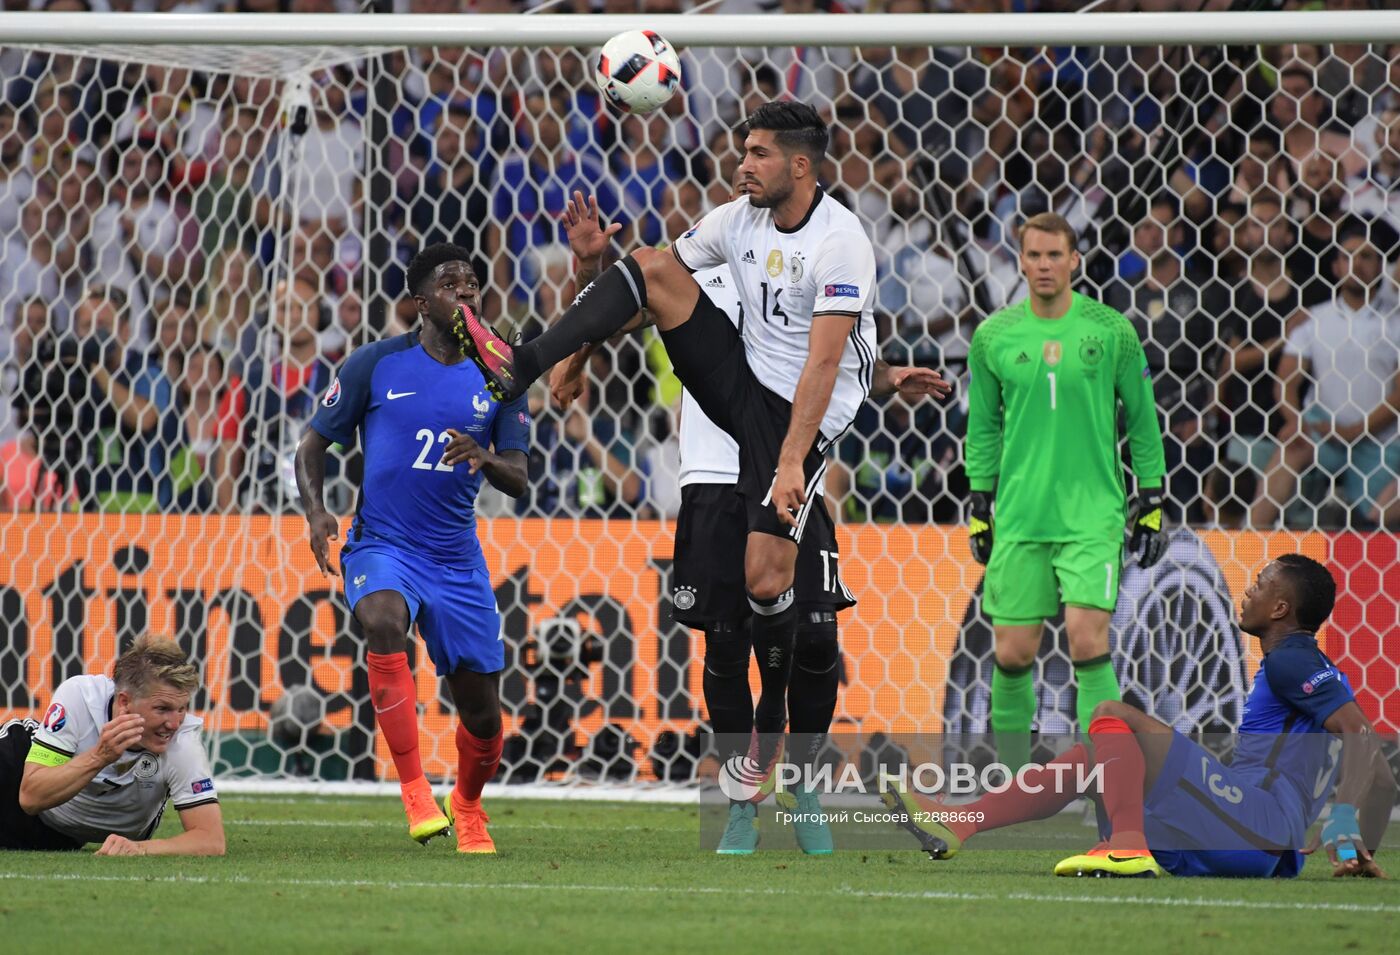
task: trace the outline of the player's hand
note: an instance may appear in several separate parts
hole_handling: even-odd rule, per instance
[[[126,750],[138,743],[144,732],[145,721],[143,717],[136,713],[127,713],[116,717],[104,725],[94,750],[96,756],[104,766],[111,764],[121,757]]]
[[[993,547],[993,534],[992,495],[986,492],[974,491],[969,498],[968,524],[969,544],[973,558],[980,564],[985,565],[989,562]]]
[[[1143,568],[1148,568],[1159,562],[1165,554],[1167,546],[1167,536],[1164,526],[1163,506],[1165,498],[1161,488],[1144,490],[1139,494],[1132,513],[1129,553],[1138,555],[1138,565]]]
[[[551,397],[559,408],[565,409],[584,392],[585,383],[582,372],[587,359],[580,361],[577,355],[565,361],[556,364],[550,372],[549,387]]]
[[[587,415],[577,407],[567,413],[564,424],[565,436],[571,441],[578,445],[586,444],[592,436],[592,430]]]
[[[611,237],[621,230],[621,223],[612,223],[605,227],[601,226],[596,196],[590,195],[586,200],[581,191],[575,191],[565,208],[566,234],[571,250],[577,258],[584,261],[598,259],[607,250]]]
[[[779,463],[772,488],[772,502],[780,522],[794,528],[798,526],[797,513],[806,502],[807,498],[804,487],[803,470],[800,464],[786,464]]]
[[[895,388],[901,396],[912,401],[928,395],[941,399],[946,397],[952,392],[952,384],[943,378],[937,371],[919,366],[903,366],[890,369],[890,379]]]
[[[1353,805],[1335,802],[1321,831],[1320,840],[1326,851],[1333,870],[1334,877],[1374,877],[1385,878],[1385,874],[1374,862],[1362,839],[1356,809]]]
[[[109,835],[95,855],[100,856],[142,856],[147,854],[143,843],[135,842],[115,833]]]
[[[451,466],[464,461],[468,463],[469,473],[474,474],[481,470],[488,461],[490,456],[489,452],[484,449],[469,435],[453,429],[447,429],[450,438],[441,460],[444,465]]]
[[[321,572],[327,576],[340,576],[330,560],[328,539],[338,539],[338,519],[324,509],[307,515],[311,549]]]

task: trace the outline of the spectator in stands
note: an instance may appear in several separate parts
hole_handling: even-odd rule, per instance
[[[567,96],[559,90],[547,95],[535,92],[527,96],[517,124],[517,151],[505,159],[500,168],[494,194],[487,240],[487,258],[493,265],[494,293],[526,302],[538,277],[530,273],[526,257],[527,250],[564,241],[561,225],[565,205],[575,190],[596,196],[602,217],[610,222],[622,221],[617,192],[596,159],[572,151],[564,139],[561,119],[568,107]],[[502,314],[506,309],[487,307],[488,313]]]
[[[334,368],[320,350],[317,332],[321,324],[322,301],[317,286],[299,277],[289,285],[283,284],[274,295],[265,349],[254,349],[244,377],[247,385],[253,460],[250,465],[255,483],[255,501],[264,509],[274,514],[298,498],[292,469],[296,444],[334,377]],[[327,458],[328,476],[335,474],[334,456]]]
[[[898,141],[906,154],[925,153],[938,158],[939,180],[949,183],[961,183],[969,174],[967,157],[981,152],[981,130],[972,129],[971,104],[983,94],[987,78],[985,68],[962,55],[962,50],[924,47],[897,47],[893,57],[854,89],[857,99],[867,102]],[[903,12],[933,13],[932,0],[897,0],[890,6]]]
[[[57,236],[49,230],[52,225],[61,225],[61,216],[56,224],[53,215],[56,205],[43,195],[34,195],[23,204],[17,231],[0,239],[0,315],[12,316],[23,301],[39,296],[46,304],[53,302],[57,320],[61,323],[66,312],[60,300],[63,276],[54,265],[54,247]]]
[[[222,142],[220,151],[211,163],[207,176],[194,193],[195,218],[202,230],[200,247],[206,263],[211,262],[225,249],[236,247],[250,251],[256,251],[272,220],[273,204],[269,181],[270,169],[266,162],[267,132],[259,107],[231,102],[224,106],[221,127]]]
[[[0,101],[0,241],[7,241],[14,235],[19,224],[20,210],[34,193],[34,178],[32,170],[25,161],[25,144],[30,138],[30,131],[20,112],[8,104]]]
[[[962,495],[951,495],[944,479],[957,472],[958,444],[952,428],[944,416],[950,410],[927,401],[913,407],[897,393],[877,402],[867,402],[857,413],[851,432],[840,442],[839,461],[831,463],[827,488],[846,521],[925,523],[931,521],[956,521]]]
[[[1373,157],[1362,171],[1348,180],[1344,192],[1347,208],[1351,213],[1379,219],[1400,234],[1400,109],[1390,109],[1382,114],[1372,130],[1376,148]]]
[[[151,332],[147,310],[151,301],[168,293],[169,282],[178,274],[178,223],[172,207],[161,195],[166,159],[163,150],[151,139],[136,139],[117,143],[108,151],[108,171],[111,178],[108,202],[94,214],[87,252],[94,274],[126,291],[137,341],[147,341]]]
[[[1214,318],[1199,300],[1204,276],[1188,274],[1179,254],[1165,245],[1153,255],[1140,279],[1135,282],[1116,281],[1107,289],[1106,302],[1129,318],[1141,338],[1154,381],[1158,405],[1166,414],[1173,439],[1164,440],[1168,477],[1168,499],[1182,508],[1185,519],[1195,523],[1203,519],[1201,480],[1215,460],[1215,452],[1202,427],[1205,415],[1213,402],[1215,352],[1217,347]]]
[[[176,508],[185,511],[209,511],[227,513],[237,509],[237,494],[242,475],[245,455],[244,436],[247,396],[238,377],[227,375],[223,357],[217,350],[198,343],[183,353],[168,452]]]
[[[1138,280],[1145,272],[1148,263],[1165,249],[1180,255],[1184,252],[1184,230],[1179,217],[1179,204],[1172,194],[1163,192],[1153,200],[1147,216],[1134,227],[1131,247],[1119,256],[1117,272],[1119,278],[1128,281]]]
[[[55,510],[62,499],[61,486],[57,476],[44,462],[39,453],[39,440],[28,419],[26,399],[18,392],[25,382],[25,372],[34,354],[34,341],[50,333],[50,316],[47,304],[43,298],[33,298],[16,304],[13,325],[8,318],[0,326],[0,343],[5,351],[0,394],[0,483],[0,511]],[[13,328],[13,337],[7,334]]]
[[[1395,441],[1397,409],[1400,405],[1400,317],[1382,284],[1382,255],[1369,238],[1366,223],[1350,222],[1339,236],[1340,253],[1333,261],[1333,273],[1338,283],[1335,300],[1308,308],[1306,318],[1287,334],[1278,373],[1282,378],[1284,424],[1278,435],[1280,447],[1270,459],[1265,488],[1253,505],[1251,520],[1256,528],[1272,528],[1293,497],[1300,478],[1313,464],[1338,479],[1344,505],[1366,515],[1373,514],[1383,489],[1400,473],[1400,444]],[[1312,390],[1304,404],[1304,376],[1311,378]]]
[[[1337,237],[1346,218],[1343,207],[1344,187],[1338,176],[1337,163],[1330,154],[1319,150],[1308,157],[1302,164],[1300,180],[1290,195],[1288,214],[1301,225],[1300,246],[1304,253],[1296,277],[1302,278],[1302,303],[1307,307],[1330,301],[1334,294],[1334,285],[1327,279],[1334,274],[1334,261],[1338,253]]]
[[[1289,164],[1282,153],[1282,142],[1279,132],[1270,126],[1262,125],[1250,131],[1246,141],[1246,151],[1236,164],[1234,178],[1227,198],[1230,202],[1243,204],[1260,191],[1266,189],[1285,195],[1294,180]]]
[[[629,219],[634,225],[633,240],[646,245],[655,246],[675,238],[679,233],[669,236],[664,233],[662,214],[666,196],[675,189],[674,184],[685,177],[686,165],[682,156],[670,144],[671,123],[664,113],[658,111],[645,117],[630,116],[622,121],[622,148],[612,153],[611,172],[618,185]]]
[[[491,212],[491,188],[496,172],[496,155],[487,147],[485,124],[466,106],[453,104],[438,113],[434,130],[432,153],[422,171],[421,184],[414,184],[409,217],[414,235],[411,244],[414,249],[438,242],[454,243],[484,257],[485,235]]]
[[[256,337],[259,317],[268,307],[261,263],[248,250],[240,246],[232,246],[219,252],[208,262],[205,273],[204,304],[200,309],[199,340],[217,348],[226,356],[238,356],[245,335]]]
[[[645,484],[631,435],[620,428],[615,415],[589,412],[599,404],[598,390],[590,374],[590,383],[563,414],[544,407],[543,389],[536,389],[531,396],[531,412],[535,425],[529,464],[529,491],[517,501],[516,511],[520,516],[625,517],[635,516],[645,496]]]
[[[296,203],[292,211],[296,221],[306,224],[319,224],[333,236],[356,235],[362,199],[361,190],[365,143],[359,116],[348,106],[352,91],[358,84],[358,78],[350,66],[340,65],[316,73],[313,77],[312,102],[312,121],[300,140],[300,160],[290,181],[281,175],[274,177],[273,194],[280,194]],[[278,155],[275,143],[271,154]]]
[[[1297,284],[1290,278],[1286,257],[1295,248],[1296,232],[1276,198],[1261,193],[1235,231],[1234,245],[1248,257],[1243,280],[1221,297],[1230,304],[1221,319],[1218,334],[1223,343],[1216,372],[1217,430],[1226,474],[1244,474],[1233,494],[1225,485],[1225,474],[1215,473],[1208,493],[1213,502],[1227,504],[1230,513],[1238,513],[1254,499],[1257,486],[1255,472],[1262,475],[1275,448],[1273,437],[1280,433],[1285,421],[1279,406],[1282,384],[1279,372],[1286,333],[1305,319]]]

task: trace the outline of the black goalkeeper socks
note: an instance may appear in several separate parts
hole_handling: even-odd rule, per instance
[[[590,285],[579,293],[573,303],[553,325],[533,340],[513,347],[513,362],[515,377],[523,386],[535,380],[557,363],[570,357],[586,344],[604,341],[616,333],[639,311],[646,307],[646,285],[640,266],[629,254],[604,272]]]

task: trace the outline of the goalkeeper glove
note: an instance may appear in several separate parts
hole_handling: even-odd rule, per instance
[[[1339,803],[1333,805],[1329,816],[1322,829],[1322,842],[1335,856],[1337,862],[1346,862],[1357,859],[1357,846],[1363,845],[1359,829],[1359,825],[1355,807],[1349,804]]]
[[[968,521],[969,543],[973,558],[979,563],[984,565],[988,563],[992,552],[993,542],[992,509],[992,496],[986,492],[973,491],[969,499],[969,516]]]
[[[1141,490],[1135,503],[1130,523],[1131,535],[1128,548],[1130,554],[1138,554],[1138,565],[1143,568],[1151,567],[1160,561],[1166,552],[1167,536],[1164,530],[1163,507],[1165,499],[1161,488]]]

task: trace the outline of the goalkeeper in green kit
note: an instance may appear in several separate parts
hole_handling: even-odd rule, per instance
[[[1071,291],[1071,278],[1080,261],[1074,228],[1060,215],[1045,212],[1028,219],[1020,229],[1021,267],[1031,291],[1029,298],[988,317],[974,332],[970,352],[969,412],[965,459],[970,488],[969,535],[973,558],[986,565],[983,605],[994,626],[996,667],[992,682],[991,721],[1001,761],[1015,769],[1029,760],[1030,730],[1038,706],[1032,674],[1045,620],[1063,603],[1077,690],[1077,714],[1081,731],[1086,733],[1096,704],[1121,698],[1110,652],[1109,623],[1116,600],[1123,557],[1126,498],[1118,440],[1118,404],[1123,403],[1138,497],[1132,512],[1129,550],[1144,568],[1158,562],[1165,551],[1162,486],[1165,469],[1162,438],[1143,346],[1129,321],[1117,311]]]

